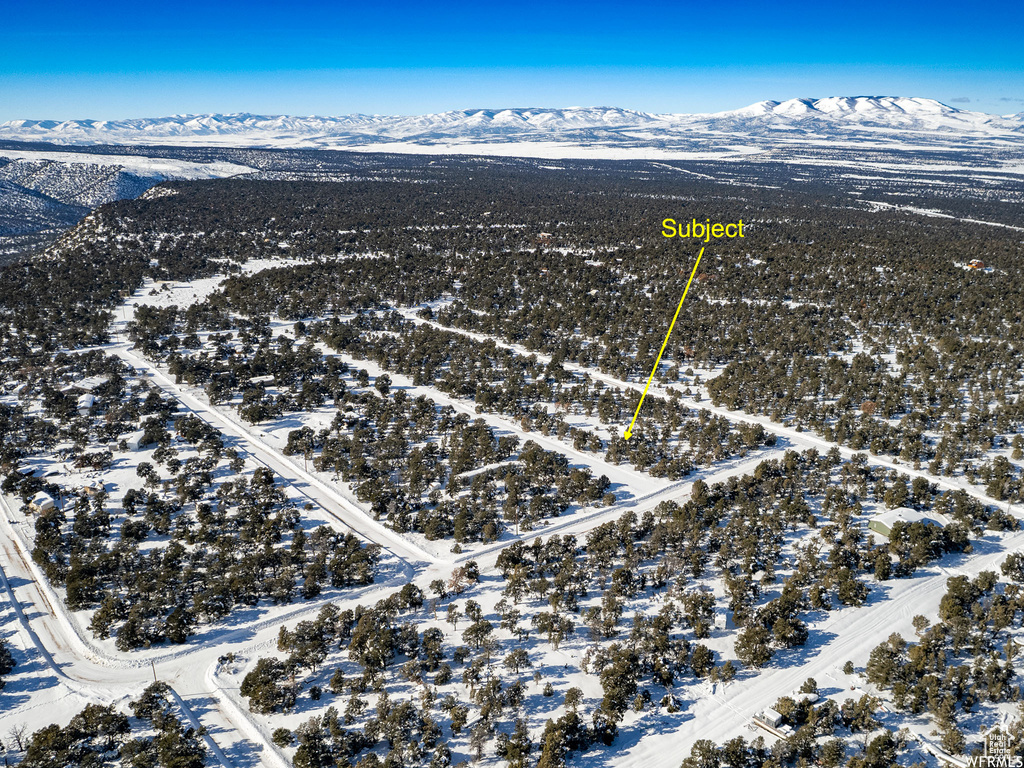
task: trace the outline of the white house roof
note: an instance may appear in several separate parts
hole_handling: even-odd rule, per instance
[[[109,376],[95,376],[82,379],[62,387],[61,392],[65,393],[78,392],[91,392],[109,381]]]
[[[36,478],[54,477],[60,474],[59,470],[53,468],[33,467],[29,465],[22,465],[15,471],[19,474]]]
[[[783,718],[782,714],[771,708],[767,708],[761,712],[759,716],[762,720],[774,726],[780,722]]]
[[[906,507],[902,507],[878,514],[871,518],[871,522],[880,523],[890,529],[895,523],[900,522],[908,524],[918,522],[943,527],[949,523],[943,516],[936,513],[923,513]]]
[[[92,391],[109,381],[109,376],[94,376],[92,377],[85,378],[75,383],[73,386],[86,391]]]

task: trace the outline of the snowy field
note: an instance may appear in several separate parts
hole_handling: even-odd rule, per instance
[[[9,641],[19,665],[0,696],[0,739],[29,724],[32,730],[48,722],[65,722],[87,702],[123,704],[156,677],[170,683],[182,700],[185,716],[207,726],[217,759],[226,766],[286,765],[291,752],[271,743],[275,728],[298,726],[327,705],[304,695],[292,713],[271,717],[251,715],[237,689],[258,658],[274,654],[279,629],[314,617],[327,602],[346,608],[372,604],[411,580],[422,588],[475,560],[484,576],[451,602],[476,601],[484,616],[498,620],[502,581],[493,574],[499,555],[516,542],[554,534],[584,539],[588,532],[631,511],[641,515],[665,501],[686,502],[695,479],[711,485],[753,471],[763,459],[780,458],[787,449],[828,451],[838,447],[821,437],[761,417],[711,406],[705,398],[681,397],[682,404],[736,421],[760,424],[781,438],[775,446],[703,467],[680,483],[661,479],[590,452],[576,450],[565,440],[524,431],[513,419],[477,411],[473,403],[389,372],[393,388],[483,420],[498,434],[530,440],[611,481],[617,500],[611,507],[573,507],[534,532],[505,533],[495,542],[475,543],[454,554],[445,540],[431,542],[417,534],[398,534],[373,518],[348,485],[307,467],[301,456],[283,455],[289,432],[305,425],[319,430],[330,423],[330,408],[291,414],[255,426],[242,421],[231,404],[211,405],[203,390],[176,382],[167,370],[130,347],[126,330],[138,306],[183,307],[203,301],[219,289],[221,276],[187,283],[147,283],[115,313],[114,342],[102,349],[132,365],[138,377],[218,429],[245,459],[245,475],[268,466],[283,480],[290,501],[303,506],[305,525],[325,524],[381,545],[386,552],[375,585],[325,594],[314,601],[235,612],[221,624],[204,626],[190,644],[170,651],[166,645],[125,655],[109,640],[94,640],[87,629],[89,612],[67,612],[60,591],[50,588],[31,559],[33,520],[20,512],[14,499],[5,498],[2,523],[4,603],[0,604],[0,635]],[[813,676],[823,697],[841,701],[868,693],[879,696],[860,676],[872,648],[895,632],[912,639],[914,615],[935,616],[949,577],[997,570],[1005,556],[1024,547],[1024,533],[987,533],[974,541],[971,555],[947,555],[908,577],[873,586],[867,604],[814,615],[807,623],[812,638],[806,647],[784,652],[764,671],[743,670],[729,683],[688,679],[673,690],[683,706],[654,706],[624,715],[615,749],[591,752],[583,760],[587,765],[675,767],[697,739],[727,740],[737,735],[774,737],[753,728],[751,717]],[[554,648],[536,633],[524,646],[537,673],[554,685],[549,696],[524,673],[526,725],[537,738],[548,718],[564,713],[563,697],[576,686],[591,705],[602,697],[598,677],[579,671],[591,643],[581,632]],[[59,471],[62,483],[72,488],[96,481],[109,488],[113,505],[122,503],[125,490],[138,485],[138,463],[153,458],[152,450],[119,454],[113,468],[103,472],[73,470],[53,455],[33,461],[41,471]],[[710,576],[706,584],[719,599],[708,647],[722,660],[734,660],[735,627],[728,626],[723,580]],[[908,728],[919,740],[906,754],[936,766],[929,722],[882,709],[878,716],[889,729]],[[991,502],[980,489],[961,476],[939,478],[884,457],[867,455],[866,462]],[[334,670],[357,674],[354,664],[336,650],[318,672],[302,682],[327,689]],[[437,628],[456,646],[456,630],[428,607],[411,616],[421,630]],[[644,382],[620,380],[595,370],[565,363],[565,368],[623,390],[640,391]],[[652,588],[629,605],[637,615],[654,615],[664,606],[665,597]],[[551,358],[485,335],[444,328],[548,363]],[[387,371],[370,362],[336,354],[353,368],[365,368],[372,383]],[[277,259],[245,263],[246,273],[303,262]],[[388,687],[400,701],[421,695],[417,682]],[[789,563],[813,535],[788,538],[784,558]],[[274,333],[294,336],[294,324],[274,319]],[[418,316],[416,306],[401,313],[415,323],[444,327]],[[576,424],[611,434],[595,420],[580,417]],[[455,762],[472,757],[464,739],[453,756]],[[444,689],[458,697],[467,693],[458,680]],[[498,632],[503,647],[513,647],[512,631]],[[651,393],[668,397],[668,386],[655,384]],[[840,456],[850,460],[856,452],[838,446]],[[841,671],[847,660],[858,670],[853,675]],[[882,507],[865,504],[865,517]],[[601,606],[596,594],[583,607]],[[175,443],[185,460],[190,447]],[[718,371],[699,371],[705,382]],[[500,765],[492,754],[482,764]]]

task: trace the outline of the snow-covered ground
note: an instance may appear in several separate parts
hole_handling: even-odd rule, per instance
[[[949,219],[988,226],[993,226],[1018,231],[1024,231],[1024,228],[1000,223],[967,218],[959,217],[936,210],[932,209],[926,209],[910,206],[901,206],[884,202],[863,200],[863,202],[874,210],[901,210],[919,214],[925,216]]]
[[[279,626],[314,616],[327,599],[234,615],[226,626],[204,630],[196,642],[172,650],[157,648],[128,655],[88,636],[80,616],[69,615],[59,595],[46,584],[30,557],[32,525],[4,499],[0,524],[0,553],[5,600],[0,606],[0,633],[11,641],[19,666],[0,695],[0,733],[24,723],[34,730],[50,721],[64,722],[86,702],[123,702],[157,677],[169,683],[181,698],[184,715],[206,726],[225,766],[286,765],[282,752],[269,741],[272,729],[282,723],[296,725],[311,714],[308,701],[292,716],[270,720],[249,715],[236,690],[245,672],[259,656],[274,652]],[[479,414],[498,431],[533,439],[629,490],[613,507],[582,509],[552,521],[543,531],[513,536],[456,556],[416,537],[398,535],[371,518],[345,488],[303,467],[300,459],[281,455],[286,432],[246,425],[230,409],[211,406],[200,392],[181,384],[132,349],[120,334],[105,350],[123,358],[151,382],[228,436],[252,465],[263,464],[287,481],[291,493],[309,500],[325,523],[349,529],[392,552],[398,563],[381,584],[329,597],[341,607],[371,604],[411,578],[423,588],[472,557],[486,574],[503,549],[518,538],[570,533],[578,537],[629,509],[642,513],[665,500],[684,500],[696,476],[711,483],[752,471],[759,462],[788,448],[828,450],[836,446],[820,438],[759,417],[683,398],[683,404],[735,420],[760,423],[783,439],[775,448],[715,465],[680,483],[659,480],[586,452],[574,452],[566,442],[522,431],[513,421],[493,414]],[[682,692],[689,701],[682,713],[625,717],[615,751],[588,755],[588,763],[674,768],[698,738],[723,740],[746,733],[751,716],[813,676],[826,694],[840,699],[857,693],[863,681],[840,672],[847,659],[862,669],[870,649],[896,631],[912,638],[911,620],[916,614],[934,615],[949,575],[995,570],[1007,553],[1024,547],[1024,533],[1005,535],[991,533],[976,541],[974,555],[947,557],[910,577],[875,586],[865,607],[836,610],[809,625],[812,639],[806,648],[781,654],[777,662],[757,675],[746,671],[729,684],[689,683]],[[146,285],[116,315],[115,330],[121,331],[138,304],[182,305],[201,300],[217,289],[219,277],[188,284]],[[893,469],[992,503],[981,490],[960,478],[938,478],[882,457],[867,455],[868,464]],[[576,637],[555,650],[533,646],[540,667],[553,673],[566,664],[577,668],[587,642]],[[395,385],[477,417],[470,404],[390,373]],[[579,684],[589,700],[601,695],[594,675],[558,676],[558,691]],[[530,723],[536,737],[554,703],[531,692]],[[644,383],[622,381],[595,370],[565,365],[618,388],[641,390]],[[500,593],[486,581],[472,596],[491,614]],[[720,631],[709,642],[724,658],[730,658],[728,637]],[[282,264],[277,260],[245,265],[251,271]],[[492,339],[499,345],[527,355],[536,353]],[[435,625],[448,634],[443,622],[427,619],[423,627]],[[381,372],[366,361],[358,362],[374,376]],[[411,310],[403,313],[417,323],[427,323]],[[221,661],[229,651],[238,657],[234,664]],[[651,392],[667,396],[666,388],[654,384]],[[855,451],[839,447],[848,459]]]
[[[113,155],[37,150],[24,150],[0,149],[0,158],[34,161],[44,160],[79,165],[117,166],[128,172],[141,176],[165,179],[179,179],[188,180],[222,178],[252,173],[256,170],[247,166],[221,161],[206,163],[200,163],[168,158],[152,157],[130,154],[117,154]]]

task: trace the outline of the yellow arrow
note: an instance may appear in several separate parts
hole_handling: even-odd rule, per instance
[[[624,439],[629,440],[632,434],[633,428],[639,415],[640,410],[666,347],[675,324],[684,302],[690,286],[696,274],[700,261],[705,249],[702,247],[685,288],[676,311],[642,394],[635,413],[629,426],[624,432]]]

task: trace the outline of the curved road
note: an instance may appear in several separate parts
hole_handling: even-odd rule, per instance
[[[154,673],[177,689],[213,696],[220,717],[259,744],[261,764],[276,768],[287,763],[261,727],[248,720],[231,695],[216,685],[216,660],[228,651],[258,653],[273,647],[279,625],[314,614],[328,599],[317,601],[243,625],[209,629],[192,643],[175,650],[127,655],[107,653],[84,636],[28,555],[28,544],[14,528],[15,515],[1,498],[5,513],[0,526],[10,539],[1,546],[0,584],[9,597],[20,622],[46,662],[65,686],[109,702],[147,686]],[[871,600],[865,608],[838,610],[814,630],[824,641],[784,666],[772,667],[756,675],[742,675],[723,692],[700,696],[690,710],[693,717],[672,733],[647,737],[659,740],[654,763],[648,742],[621,756],[621,763],[675,767],[681,751],[698,738],[724,739],[739,732],[754,712],[774,702],[775,697],[798,686],[810,673],[839,676],[838,668],[847,658],[862,654],[940,599],[948,574],[938,567],[916,578],[886,582],[887,596]],[[342,604],[377,598],[409,579],[425,585],[449,568],[472,557],[487,569],[510,540],[449,560],[442,559],[373,520],[335,488],[261,442],[248,427],[198,399],[123,343],[105,348],[136,367],[150,372],[151,380],[188,409],[241,442],[252,459],[268,467],[330,515],[334,522],[385,548],[404,564],[404,573],[387,583],[349,592]],[[684,496],[692,480],[671,484],[646,496],[554,523],[521,538],[558,533],[581,534],[628,509],[644,511],[666,499]],[[761,418],[691,401],[687,404],[732,419],[760,423],[798,446],[828,450],[836,446],[847,459],[856,452]],[[995,568],[1006,553],[1024,547],[1024,532],[987,544],[991,551],[968,558],[957,572],[972,573]],[[986,503],[997,504],[981,491],[867,454],[868,463],[924,478],[943,487],[961,489]],[[709,483],[748,471],[765,458],[781,451],[782,447],[753,454],[705,476]],[[640,390],[641,386],[576,366],[567,366],[615,386]],[[176,691],[174,695],[186,719],[196,725],[202,721]],[[224,768],[232,764],[216,742],[207,735],[211,751]],[[38,611],[30,617],[21,604],[30,602]],[[15,575],[23,583],[13,588],[7,575]],[[514,345],[498,343],[517,352],[533,354]],[[475,338],[484,336],[437,326]]]

